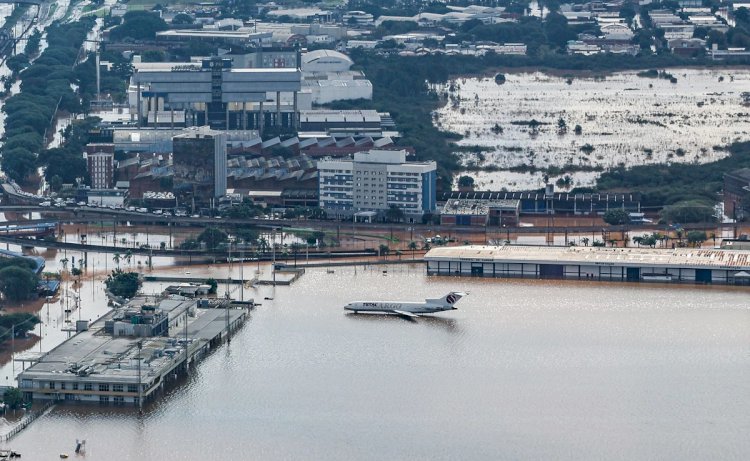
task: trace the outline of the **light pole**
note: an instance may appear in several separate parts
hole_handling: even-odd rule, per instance
[[[141,372],[141,359],[142,341],[138,341],[137,346],[138,351],[138,355],[137,359],[138,363],[137,370],[138,368],[138,380],[137,384],[138,394],[138,403],[139,411],[142,411],[142,390],[141,379],[142,381]]]

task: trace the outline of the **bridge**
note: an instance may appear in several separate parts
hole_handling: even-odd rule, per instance
[[[37,223],[21,224],[10,224],[0,225],[0,234],[5,236],[24,237],[42,237],[50,235],[54,235],[58,225],[56,222],[35,222]]]

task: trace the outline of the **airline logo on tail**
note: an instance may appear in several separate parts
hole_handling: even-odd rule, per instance
[[[459,299],[455,294],[451,293],[446,297],[446,299],[447,303],[452,305],[453,304]]]

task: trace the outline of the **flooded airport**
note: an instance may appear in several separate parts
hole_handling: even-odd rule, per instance
[[[747,459],[750,454],[750,401],[750,317],[746,288],[672,286],[526,280],[428,277],[423,265],[402,265],[308,269],[293,285],[244,287],[243,297],[259,302],[240,331],[191,370],[190,375],[139,412],[133,407],[59,404],[6,444],[29,460],[57,459],[62,452],[72,454],[77,439],[87,440],[87,460],[135,459],[587,459]],[[394,316],[344,313],[343,305],[355,300],[420,300],[442,296],[455,289],[470,292],[452,312],[409,320]],[[99,281],[83,280],[80,289],[83,313],[107,310]],[[230,268],[226,265],[154,269],[157,273],[227,278]],[[232,265],[232,278],[270,270],[268,265]],[[145,282],[144,293],[160,292],[160,283]]]

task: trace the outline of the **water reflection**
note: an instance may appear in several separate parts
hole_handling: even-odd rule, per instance
[[[345,315],[347,319],[363,322],[381,322],[386,324],[391,323],[407,323],[423,325],[445,331],[449,333],[456,334],[461,332],[458,322],[454,319],[445,317],[426,315],[417,318],[385,313],[361,313],[347,312]]]
[[[335,274],[311,269],[292,287],[258,287],[252,295],[264,301],[230,343],[216,350],[193,368],[189,377],[166,390],[163,398],[145,408],[143,418],[130,408],[58,406],[48,417],[41,418],[11,442],[28,459],[51,459],[79,438],[86,438],[90,449],[86,459],[248,459],[248,452],[260,459],[744,459],[750,457],[748,384],[750,380],[750,312],[747,308],[747,290],[520,280],[461,279],[425,276],[423,266],[407,268],[389,267],[387,278],[378,270],[337,268]],[[457,289],[471,292],[454,311],[409,322],[395,316],[346,314],[342,305],[356,299],[420,300]],[[225,265],[211,268],[218,277],[229,271]]]

